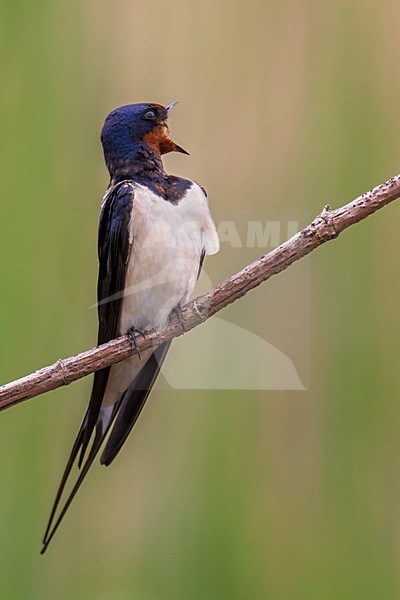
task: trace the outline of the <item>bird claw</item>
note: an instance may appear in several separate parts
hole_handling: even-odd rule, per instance
[[[133,327],[129,328],[126,334],[130,343],[132,351],[134,349],[136,352],[139,358],[140,361],[141,357],[141,353],[136,340],[136,334],[140,334],[145,340],[145,334],[141,331],[132,326]]]
[[[187,332],[186,331],[184,323],[182,317],[182,310],[180,305],[179,305],[171,310],[171,315],[175,313],[179,322],[183,333]]]

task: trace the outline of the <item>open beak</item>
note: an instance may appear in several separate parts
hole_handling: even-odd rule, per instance
[[[174,146],[172,150],[173,151],[179,152],[184,154],[189,155],[189,152],[188,152],[180,146],[176,144],[173,141]],[[179,101],[178,100],[171,103],[171,104],[166,107],[167,113],[167,117],[169,117],[171,111]]]

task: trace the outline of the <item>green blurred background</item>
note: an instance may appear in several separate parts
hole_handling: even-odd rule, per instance
[[[108,471],[96,465],[46,556],[39,557],[40,542],[54,493],[90,392],[90,377],[4,412],[0,419],[0,598],[79,600],[393,599],[400,597],[400,565],[399,318],[398,206],[392,205],[307,257],[311,273],[310,385],[306,392],[155,391],[120,459]],[[180,98],[171,126],[175,139],[192,153],[190,158],[172,156],[165,159],[168,170],[200,181],[208,190],[211,205],[217,209],[263,209],[306,210],[316,215],[327,201],[336,207],[400,171],[400,39],[398,33],[400,6],[395,0],[318,2],[297,0],[230,2],[86,0],[21,2],[1,1],[1,134],[1,341],[0,381],[5,382],[94,345],[96,333],[95,290],[97,273],[96,242],[99,203],[108,181],[98,137],[105,114],[118,105],[142,100],[167,103]],[[257,331],[256,305],[263,312],[273,281],[224,312]],[[235,268],[227,251],[211,259],[227,277]],[[279,275],[283,308],[287,273]],[[268,318],[285,322],[283,309]]]

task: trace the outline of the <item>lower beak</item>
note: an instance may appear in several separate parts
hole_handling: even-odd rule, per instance
[[[188,155],[189,155],[189,152],[188,152],[180,146],[176,144],[175,143],[174,151]]]

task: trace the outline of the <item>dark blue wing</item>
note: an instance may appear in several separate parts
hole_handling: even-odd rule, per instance
[[[129,182],[122,182],[108,192],[104,200],[99,222],[98,241],[99,271],[97,292],[99,328],[98,333],[98,346],[116,337],[125,283],[126,266],[129,256],[129,226],[131,215],[133,196],[133,184]],[[100,371],[95,372],[92,391],[89,403],[85,428],[82,438],[81,464],[86,449],[98,418],[110,371],[110,366]]]
[[[126,181],[118,184],[109,190],[104,199],[99,223],[98,250],[99,261],[98,294],[98,315],[99,319],[98,344],[104,343],[116,337],[125,281],[126,266],[129,255],[129,228],[134,190],[132,182]],[[88,471],[114,419],[120,404],[116,405],[110,414],[103,420],[100,414],[100,410],[110,371],[110,366],[95,373],[90,401],[62,477],[52,509],[44,537],[42,553],[45,551]],[[81,464],[87,447],[95,429],[96,433],[89,454],[81,472],[55,523],[52,527],[59,503],[70,473],[80,451],[79,467]]]

